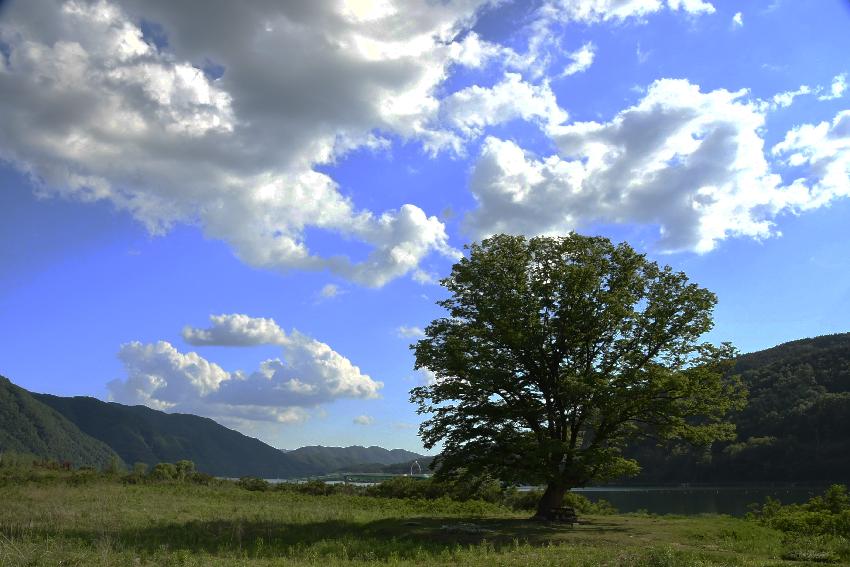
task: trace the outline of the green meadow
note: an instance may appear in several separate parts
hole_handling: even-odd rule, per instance
[[[529,521],[529,513],[482,501],[458,501],[447,498],[405,499],[338,493],[327,495],[306,494],[290,487],[260,491],[226,481],[212,481],[209,485],[175,482],[129,484],[114,476],[54,471],[42,478],[6,479],[0,485],[0,566],[251,565],[410,565],[721,566],[767,566],[842,563],[850,559],[847,539],[788,535],[757,521],[721,516],[583,515],[576,526]]]

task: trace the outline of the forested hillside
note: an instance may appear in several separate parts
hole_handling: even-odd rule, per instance
[[[362,470],[364,465],[387,466],[411,461],[422,458],[424,456],[412,452],[399,449],[388,450],[378,446],[364,447],[360,446],[340,447],[306,446],[287,453],[287,456],[315,470],[333,471],[346,470]]]
[[[688,450],[671,455],[667,448],[661,450],[647,444],[633,451],[643,465],[643,472],[637,480],[644,482],[707,482],[786,481],[794,482],[845,481],[850,477],[850,332],[794,341],[765,350],[740,356],[731,372],[739,375],[749,390],[749,402],[746,408],[732,417],[737,426],[738,438],[736,442],[719,444],[701,453]]]
[[[0,454],[5,452],[26,453],[45,459],[62,462],[69,462],[75,467],[86,465],[99,467],[109,463],[115,454],[107,445],[87,435],[71,422],[56,411],[35,399],[29,392],[13,384],[4,377],[0,376]]]
[[[311,446],[288,452],[281,451],[258,440],[229,429],[210,419],[188,414],[171,414],[140,406],[130,406],[105,402],[89,397],[59,397],[46,394],[33,394],[35,398],[59,412],[89,435],[102,441],[117,452],[126,463],[144,462],[150,465],[187,459],[193,461],[199,471],[219,476],[231,477],[252,476],[267,478],[290,478],[323,475],[362,463],[378,463],[385,465],[414,459],[421,456],[401,449],[389,450],[378,447],[333,447]]]
[[[33,394],[36,398],[64,415],[86,433],[104,442],[117,452],[126,463],[144,462],[152,465],[161,462],[174,462],[185,459],[193,461],[200,472],[226,477],[255,476],[267,478],[283,478],[312,474],[309,468],[289,458],[282,452],[258,440],[229,429],[210,419],[188,414],[170,414],[141,406],[130,406],[105,402],[89,397],[60,397],[44,394]]]

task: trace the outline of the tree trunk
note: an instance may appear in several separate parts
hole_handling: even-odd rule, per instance
[[[551,509],[559,507],[563,505],[563,499],[567,491],[567,487],[561,484],[550,482],[547,486],[538,504],[537,512],[533,519],[542,520],[551,520]]]

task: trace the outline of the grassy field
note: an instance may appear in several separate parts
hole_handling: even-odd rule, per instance
[[[312,496],[289,491],[250,492],[231,483],[206,486],[178,483],[126,485],[114,480],[97,479],[77,486],[64,481],[11,483],[0,486],[0,566],[212,565],[430,565],[721,566],[757,566],[806,565],[780,559],[788,543],[779,532],[750,521],[718,516],[684,517],[636,515],[587,516],[575,527],[533,522],[500,506],[479,502],[408,500],[341,495]]]

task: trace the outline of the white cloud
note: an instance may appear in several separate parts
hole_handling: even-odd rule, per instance
[[[801,85],[797,90],[778,93],[772,97],[770,105],[774,108],[784,108],[790,106],[796,98],[800,96],[812,94],[812,89],[806,85]]]
[[[284,344],[287,340],[284,332],[271,318],[256,318],[241,314],[210,315],[211,328],[207,329],[199,329],[188,326],[184,327],[182,334],[184,340],[189,344],[196,345],[242,346]]]
[[[741,12],[736,12],[738,13],[735,13],[732,19],[733,25],[733,27],[743,27],[744,23],[743,20],[743,16]]]
[[[401,338],[420,338],[425,336],[424,330],[419,327],[415,326],[408,326],[402,325],[397,328],[396,331],[397,336]]]
[[[282,3],[249,10],[227,3],[205,6],[202,20],[187,5],[168,2],[47,1],[14,3],[4,9],[0,38],[9,49],[8,62],[0,68],[0,83],[6,111],[0,114],[0,155],[40,181],[43,194],[57,194],[89,201],[106,200],[131,213],[157,235],[178,223],[198,224],[208,236],[226,241],[243,261],[255,266],[279,270],[330,270],[365,285],[378,286],[413,271],[424,257],[434,252],[452,254],[442,222],[409,203],[378,213],[356,208],[328,175],[315,171],[315,166],[332,162],[356,147],[384,148],[383,133],[434,143],[445,134],[427,129],[440,104],[433,93],[451,65],[476,63],[472,38],[457,46],[453,38],[470,23],[480,4],[472,0],[447,4],[405,3],[403,14],[393,3],[365,13],[344,3],[304,6]],[[313,254],[304,234],[312,227],[363,242],[374,251],[364,263]],[[167,49],[148,44],[137,22],[144,19],[161,25],[167,36]],[[214,80],[197,67],[211,60],[225,71]],[[280,53],[298,53],[299,57],[281,57]]]
[[[561,233],[596,223],[628,223],[659,227],[658,247],[665,251],[692,250],[704,253],[729,236],[770,237],[773,233],[772,220],[778,213],[812,207],[842,194],[842,158],[834,156],[843,142],[828,146],[834,154],[822,155],[814,150],[815,145],[801,140],[825,139],[825,125],[816,126],[819,135],[802,128],[797,139],[788,140],[775,151],[792,154],[791,162],[808,162],[821,179],[830,178],[829,186],[808,191],[799,184],[785,186],[766,160],[762,135],[768,103],[749,99],[746,91],[731,92],[721,89],[705,93],[688,81],[666,79],[653,82],[641,102],[620,112],[608,123],[580,122],[549,129],[560,154],[537,159],[512,142],[488,137],[471,178],[471,188],[480,206],[465,218],[466,227],[476,238],[499,232],[534,234]],[[831,128],[840,131],[842,122]]]
[[[636,18],[640,19],[663,9],[665,5],[661,0],[560,0],[552,3],[560,10],[560,17],[571,20],[591,23],[603,21],[621,21],[631,18]],[[711,3],[700,0],[667,0],[666,5],[670,10],[681,11],[690,14],[709,14],[714,13],[715,9]]]
[[[712,14],[716,11],[714,6],[709,2],[702,0],[666,0],[670,9],[683,11],[692,14]]]
[[[368,426],[373,425],[375,420],[372,416],[364,415],[360,415],[353,418],[353,423],[357,425]]]
[[[847,89],[847,74],[846,73],[835,76],[830,86],[829,93],[819,96],[818,99],[822,101],[837,99],[843,97]]]
[[[567,120],[567,113],[560,108],[553,92],[547,84],[536,86],[524,81],[518,73],[506,73],[502,81],[489,88],[481,87],[476,85],[457,91],[442,101],[440,111],[443,122],[459,130],[467,137],[479,136],[487,126],[506,122],[517,119],[528,121],[539,121],[543,126],[559,124]]]
[[[568,76],[586,71],[593,63],[595,56],[596,49],[593,43],[589,42],[583,45],[577,50],[567,55],[570,62],[561,74],[561,76]]]
[[[310,409],[340,398],[369,399],[376,398],[383,384],[362,373],[351,361],[335,351],[328,345],[296,331],[286,335],[272,319],[252,318],[238,314],[211,316],[212,328],[200,330],[186,327],[183,337],[194,344],[244,346],[267,344],[281,345],[283,360],[275,358],[263,361],[255,372],[228,372],[194,352],[182,353],[165,340],[150,345],[134,342],[123,345],[118,353],[127,373],[127,378],[113,380],[107,385],[112,399],[123,403],[142,404],[161,410],[195,413],[223,420],[262,420],[286,423],[302,421],[308,417]]]
[[[825,206],[835,199],[850,196],[850,110],[845,110],[838,113],[831,122],[822,122],[816,125],[806,124],[797,127],[788,132],[784,140],[772,148],[772,154],[781,158],[790,166],[806,168],[807,177],[795,179],[791,186],[798,196],[796,205],[798,209],[803,210]]]

